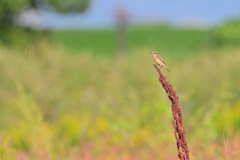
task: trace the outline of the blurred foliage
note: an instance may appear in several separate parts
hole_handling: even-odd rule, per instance
[[[234,21],[230,21],[226,23],[219,27],[220,28],[215,29],[213,38],[217,46],[239,46],[240,44],[240,20],[236,20]]]
[[[166,52],[172,55],[176,59],[182,56],[193,52],[197,50],[205,50],[211,48],[213,44],[211,37],[213,31],[209,30],[185,29],[180,29],[176,28],[166,25],[157,25],[159,26],[131,27],[127,30],[127,42],[128,52],[139,48],[139,46],[144,46],[153,50],[159,51]],[[67,30],[65,31],[54,31],[54,34],[52,34],[52,38],[60,44],[69,49],[76,51],[81,51],[88,50],[96,55],[109,54],[106,56],[114,56],[116,49],[116,32],[112,30]]]
[[[33,30],[25,28],[21,28],[13,26],[11,27],[9,27],[5,30],[1,30],[5,32],[4,34],[0,35],[0,42],[2,42],[1,44],[7,47],[12,48],[18,49],[20,50],[29,45],[35,45],[40,40],[49,39],[49,32],[47,31],[43,31]]]
[[[94,57],[90,51],[81,51],[81,54],[72,54],[58,46],[52,45],[45,41],[39,41],[35,46],[30,45],[22,51],[0,47],[0,149],[1,159],[9,159],[13,156],[19,159],[130,159],[177,159],[177,152],[172,123],[171,105],[166,94],[158,81],[158,75],[153,66],[154,62],[150,53],[151,48],[140,48],[131,51],[128,58],[124,57],[111,58],[105,55]],[[180,61],[171,57],[167,52],[159,52],[169,66],[170,73],[162,69],[163,74],[167,76],[177,93],[182,111],[191,156],[197,159],[213,159],[215,153],[222,157],[230,156],[233,160],[239,156],[239,138],[240,129],[239,100],[240,90],[238,86],[240,77],[240,57],[238,49],[222,49],[209,51],[195,50],[192,54],[186,55]],[[226,143],[228,152],[225,151]]]
[[[66,1],[60,0],[48,0],[50,5],[53,6],[53,7],[56,11],[65,13],[72,12],[81,12],[85,11],[88,7],[90,3],[90,0],[64,0]]]
[[[46,32],[46,30],[40,31],[42,30],[37,31],[29,27],[20,26],[16,24],[16,20],[20,14],[29,9],[44,9],[50,6],[55,11],[63,13],[76,12],[84,12],[88,7],[90,3],[90,0],[63,0],[65,1],[59,0],[19,0],[15,1],[7,0],[1,0],[0,3],[0,41],[6,44],[10,44],[20,46],[23,44],[32,43],[30,42],[35,41],[35,38],[39,39],[38,33],[42,32]],[[17,41],[15,40],[18,39]]]

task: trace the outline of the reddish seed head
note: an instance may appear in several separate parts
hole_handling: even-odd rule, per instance
[[[174,91],[171,84],[170,85],[166,78],[161,72],[159,68],[154,64],[153,66],[157,69],[157,71],[159,74],[159,80],[165,90],[168,95],[169,98],[172,103],[172,113],[175,120],[174,122],[173,120],[173,125],[175,130],[174,133],[177,142],[178,154],[179,158],[182,160],[190,160],[189,154],[189,150],[187,146],[187,143],[185,133],[186,133],[184,127],[183,128],[183,123],[181,109],[178,105],[178,98],[176,92],[177,91]]]

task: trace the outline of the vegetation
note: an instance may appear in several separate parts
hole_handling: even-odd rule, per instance
[[[168,26],[155,26],[151,27],[131,27],[127,30],[128,40],[127,38],[128,50],[129,52],[142,46],[149,48],[152,48],[152,50],[161,51],[169,53],[174,57],[178,58],[182,56],[200,49],[204,49],[212,47],[212,43],[211,39],[212,31],[210,30],[183,29],[179,29]],[[85,30],[81,31],[77,30],[70,30],[68,31],[55,31],[52,36],[53,40],[58,42],[62,45],[69,49],[76,51],[82,51],[87,50],[91,52],[95,55],[110,54],[109,56],[114,56],[116,46],[116,36],[114,30]]]
[[[86,159],[90,156],[94,159],[105,157],[104,159],[116,159],[140,157],[162,159],[172,158],[177,159],[175,141],[173,134],[172,119],[170,105],[158,81],[158,75],[152,66],[153,60],[149,52],[152,48],[141,48],[131,51],[129,57],[115,59],[102,55],[94,58],[92,52],[82,51],[78,54],[72,54],[58,46],[50,45],[46,40],[34,46],[30,46],[21,52],[1,47],[0,54],[0,83],[0,102],[1,110],[0,115],[1,159],[11,159],[16,156],[20,159],[55,159],[70,159],[79,158]],[[194,52],[190,56],[186,56],[181,61],[177,61],[165,52],[160,52],[160,54],[168,64],[171,72],[162,71],[173,85],[179,96],[188,140],[191,157],[197,159],[216,156],[212,152],[222,157],[226,156],[237,157],[240,144],[238,140],[240,128],[239,123],[240,104],[239,97],[240,91],[238,85],[240,76],[239,49],[223,50],[199,51],[196,56]]]
[[[222,25],[215,28],[209,29],[205,29],[201,30],[185,28],[175,28],[167,25],[157,26],[133,27],[129,27],[127,31],[127,45],[129,53],[133,50],[137,49],[141,46],[147,47],[153,50],[165,52],[171,55],[171,57],[178,59],[188,55],[196,54],[199,50],[203,51],[208,50],[215,50],[221,48],[237,48],[240,44],[240,32],[238,28],[240,27],[240,23],[239,19],[234,21],[230,21]],[[57,42],[65,47],[69,50],[78,51],[83,51],[87,50],[96,55],[109,54],[106,56],[114,56],[116,46],[116,35],[115,30],[68,30],[64,31],[57,31],[53,32],[52,36],[52,40]]]
[[[52,40],[58,39],[58,43],[53,43],[43,38],[34,44],[30,44],[23,50],[0,45],[0,159],[81,159],[85,160],[96,159],[177,159],[176,143],[173,132],[171,107],[167,97],[158,81],[158,74],[152,65],[154,61],[149,51],[156,50],[166,62],[171,72],[161,69],[163,73],[174,87],[179,97],[179,106],[181,107],[191,159],[211,159],[215,158],[232,159],[239,159],[240,137],[240,101],[239,97],[240,93],[239,83],[240,75],[240,60],[239,47],[212,47],[206,42],[215,40],[209,36],[214,35],[214,31],[177,30],[162,27],[163,31],[151,29],[145,31],[141,28],[128,30],[128,57],[115,57],[114,43],[108,39],[114,39],[114,32],[110,31],[66,32],[55,32]],[[72,33],[73,41],[67,35]]]
[[[90,3],[90,0],[71,0],[70,4],[68,0],[23,0],[13,1],[5,0],[1,0],[0,3],[0,42],[3,43],[14,46],[23,47],[25,47],[26,44],[39,39],[39,35],[38,33],[43,31],[36,31],[29,26],[23,25],[18,24],[15,19],[19,19],[19,16],[23,13],[31,9],[32,10],[44,9],[48,8],[57,12],[63,13],[76,12],[84,12],[88,7]],[[23,37],[24,38],[19,38],[19,37]]]
[[[220,46],[224,46],[222,47],[229,46],[238,46],[240,43],[240,33],[239,29],[240,25],[240,21],[238,20],[234,20],[236,21],[230,21],[216,29],[213,37],[216,42],[217,45]]]

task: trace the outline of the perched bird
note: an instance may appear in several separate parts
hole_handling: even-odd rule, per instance
[[[160,70],[162,67],[165,67],[170,73],[169,69],[168,69],[166,64],[163,60],[158,54],[157,52],[154,51],[149,53],[152,53],[154,59],[157,64],[161,66]]]

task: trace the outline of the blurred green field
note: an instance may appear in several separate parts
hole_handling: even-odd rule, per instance
[[[0,159],[30,159],[70,160],[109,159],[177,159],[177,150],[172,121],[171,105],[166,94],[158,80],[158,74],[153,66],[154,62],[152,56],[148,51],[157,50],[166,62],[171,72],[162,69],[163,74],[166,75],[179,97],[180,107],[182,108],[183,118],[191,159],[240,159],[239,151],[240,147],[240,88],[238,87],[240,79],[240,51],[237,47],[209,48],[212,31],[186,30],[178,30],[164,27],[160,30],[129,29],[128,50],[128,57],[115,57],[114,31],[81,31],[55,32],[52,38],[56,38],[57,43],[50,43],[46,39],[34,44],[29,45],[23,50],[11,49],[0,45]]]
[[[210,48],[213,45],[211,40],[212,30],[208,29],[209,30],[185,29],[180,29],[168,26],[164,26],[141,27],[131,27],[127,29],[127,46],[129,54],[133,50],[138,50],[143,47],[149,48],[153,50],[165,52],[172,55],[173,58],[178,58],[197,50],[202,50]],[[54,31],[52,38],[55,41],[64,46],[68,49],[80,52],[87,50],[95,55],[103,55],[114,56],[116,52],[116,35],[115,30],[67,30],[63,31]]]

